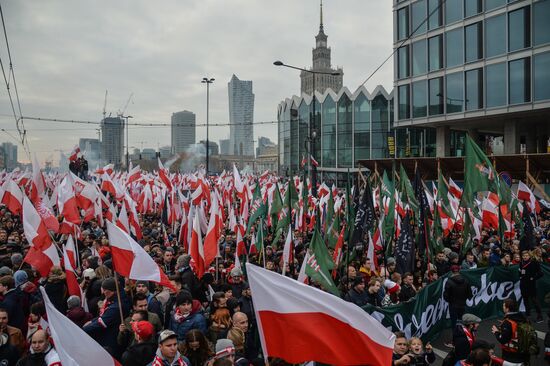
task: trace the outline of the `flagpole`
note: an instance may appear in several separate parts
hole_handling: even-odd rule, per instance
[[[119,312],[121,320],[121,324],[124,324],[124,319],[122,310],[122,306],[120,292],[119,285],[118,276],[116,271],[112,271],[114,272],[115,283],[117,296]]]

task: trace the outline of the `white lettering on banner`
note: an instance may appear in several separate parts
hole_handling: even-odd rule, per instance
[[[499,282],[491,282],[487,283],[487,274],[483,273],[480,278],[481,284],[480,288],[472,286],[473,297],[467,300],[466,305],[469,307],[477,306],[481,301],[486,304],[496,299],[503,300],[510,297],[513,292],[516,298],[517,299],[521,298],[521,294],[519,286],[519,281],[515,282],[509,281]]]

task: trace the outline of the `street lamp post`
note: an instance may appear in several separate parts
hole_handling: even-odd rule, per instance
[[[312,188],[312,192],[313,196],[316,196],[316,174],[313,174],[313,170],[317,170],[314,164],[312,169],[311,157],[313,157],[315,146],[316,132],[313,126],[316,120],[316,100],[315,96],[316,86],[316,75],[330,75],[335,76],[340,75],[340,72],[333,72],[315,71],[302,68],[286,64],[281,61],[275,61],[273,64],[276,66],[282,66],[312,74],[313,78],[312,87],[312,117],[310,117],[309,130],[309,135],[307,139],[306,139],[309,143],[309,152],[310,156],[307,157],[308,165],[308,172],[311,176]]]
[[[209,169],[209,87],[215,80],[214,78],[210,78],[204,77],[201,81],[201,83],[205,83],[207,88],[207,99],[206,112],[207,116],[206,121],[206,174],[208,177]]]
[[[129,137],[128,139],[129,133],[129,127],[128,122],[129,118],[133,118],[133,116],[122,116],[120,117],[126,120],[126,166],[128,173],[129,171],[129,156],[128,144]]]

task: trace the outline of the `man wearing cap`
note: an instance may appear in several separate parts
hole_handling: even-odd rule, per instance
[[[108,278],[102,281],[101,291],[105,299],[103,305],[99,311],[99,316],[93,319],[84,326],[83,330],[93,338],[101,345],[107,349],[109,353],[115,357],[119,357],[121,352],[117,342],[117,337],[119,330],[119,326],[121,322],[118,301],[116,293],[116,286],[114,278]],[[129,309],[124,297],[124,291],[121,292],[122,302],[122,310],[123,316],[127,314]]]
[[[158,346],[153,341],[155,332],[152,324],[147,321],[138,321],[132,323],[131,327],[133,332],[136,343],[128,348],[123,354],[121,360],[122,366],[146,366],[155,355]]]
[[[466,278],[460,274],[460,266],[457,264],[451,266],[452,274],[445,283],[443,298],[449,303],[449,313],[452,325],[452,329],[456,328],[457,320],[461,318],[465,311],[466,301],[472,296],[472,292],[470,284]]]
[[[477,329],[481,320],[480,318],[472,314],[467,313],[463,315],[460,323],[455,326],[453,333],[453,344],[455,348],[455,353],[456,361],[466,359],[470,353],[475,340]]]
[[[170,330],[165,330],[160,333],[158,341],[158,347],[156,353],[152,362],[147,366],[186,366],[190,365],[189,360],[180,354],[177,347],[177,334]]]
[[[232,282],[231,285],[233,297],[234,295],[236,298],[240,298],[243,294],[243,290],[248,286],[243,280],[243,273],[241,269],[237,267],[235,267],[231,270],[230,274]]]
[[[363,306],[367,304],[369,299],[367,292],[365,290],[365,285],[361,276],[353,278],[353,286],[345,296],[345,300],[353,303],[359,306]]]

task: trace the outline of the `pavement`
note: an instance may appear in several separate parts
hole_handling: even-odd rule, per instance
[[[546,334],[549,330],[548,323],[548,315],[545,315],[543,323],[535,323],[535,316],[531,316],[531,319],[536,329],[539,341],[540,350],[541,350],[537,358],[531,358],[531,366],[541,366],[550,365],[547,361],[544,360],[544,339]],[[435,366],[440,366],[443,360],[451,349],[443,344],[448,342],[452,339],[450,330],[447,331],[442,333],[432,344],[436,358],[436,362],[430,365]],[[499,318],[483,321],[478,328],[477,339],[482,339],[495,344],[495,354],[500,356],[501,352],[499,344],[492,333],[491,328],[493,324],[498,324]]]

